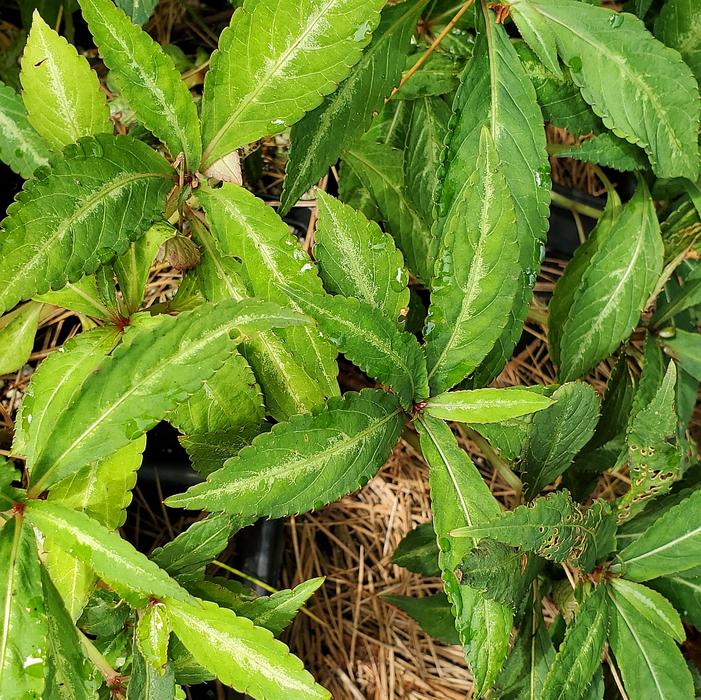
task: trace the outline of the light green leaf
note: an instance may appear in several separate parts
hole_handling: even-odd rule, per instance
[[[174,173],[166,161],[146,145],[129,137],[115,137],[102,134],[82,139],[80,143],[66,147],[61,156],[54,159],[50,170],[42,171],[39,177],[29,181],[8,210],[8,215],[3,221],[0,249],[3,265],[0,275],[0,311],[12,308],[17,302],[65,285],[93,272],[103,263],[125,250],[129,242],[138,238],[154,217],[163,210]]]
[[[484,126],[481,133],[479,154],[474,172],[453,195],[444,214],[441,245],[432,286],[431,303],[424,328],[425,348],[432,393],[445,391],[464,379],[474,371],[492,349],[508,323],[519,281],[513,270],[519,263],[519,248],[515,212],[507,182],[490,132]]]
[[[306,313],[316,320],[323,334],[335,347],[364,372],[381,383],[390,386],[396,393],[406,411],[416,402],[428,398],[428,386],[425,357],[416,337],[397,328],[396,324],[381,312],[371,306],[352,297],[334,296],[322,294],[310,294],[301,289],[285,286],[285,292]]]
[[[135,640],[132,652],[132,665],[127,692],[127,700],[173,700],[177,697],[175,693],[175,676],[172,664],[166,666],[163,676],[146,662],[139,650]]]
[[[251,366],[263,391],[267,410],[276,420],[283,421],[296,413],[306,413],[325,402],[325,393],[314,378],[310,376],[280,337],[269,331],[249,340],[241,346],[242,353]],[[210,232],[202,226],[196,226],[196,239],[203,251],[203,258],[196,270],[197,280],[205,298],[211,301],[230,299],[243,300],[250,296],[240,275],[240,265],[232,256],[223,254],[218,243]],[[193,444],[190,436],[190,455],[194,455],[193,447],[201,453]],[[208,464],[206,468],[199,466],[205,471],[212,471]],[[196,464],[203,465],[202,461],[198,459]],[[198,442],[202,442],[203,436],[199,436]],[[224,464],[222,459],[217,468]]]
[[[655,22],[654,29],[655,35],[665,44],[679,51],[685,61],[690,67],[697,80],[701,80],[701,19],[693,0],[668,0],[663,6]]]
[[[440,576],[440,569],[438,563],[439,551],[436,540],[436,535],[433,527],[433,523],[429,521],[418,526],[409,532],[402,540],[393,553],[391,560],[393,564],[406,568],[410,571],[429,577]]]
[[[115,4],[122,9],[135,24],[142,26],[149,20],[155,9],[159,0],[116,0]]]
[[[677,329],[673,337],[663,339],[664,346],[668,351],[679,363],[682,368],[694,377],[697,381],[701,381],[701,335],[695,332],[690,332],[679,329]]]
[[[0,692],[0,696],[9,700],[38,700],[43,697],[46,652],[47,623],[41,585],[40,566],[34,534],[30,526],[21,519],[14,517],[6,521],[0,531],[0,597]]]
[[[664,595],[665,599],[669,600],[683,618],[698,629],[701,625],[701,575],[698,569],[691,569],[679,574],[654,579],[647,584]]]
[[[454,529],[481,524],[499,516],[501,509],[469,457],[458,445],[448,426],[443,422],[425,414],[417,424],[421,441],[421,449],[430,469],[430,483],[434,524],[439,550],[439,561],[446,593],[452,604],[456,628],[475,679],[477,693],[481,695],[494,683],[508,653],[513,616],[509,607],[483,597],[478,591],[460,583],[454,571],[462,559],[474,546],[474,540],[455,538],[450,534]]]
[[[112,305],[112,300],[104,299],[98,284],[98,273],[104,278],[104,267],[100,267],[96,274],[88,275],[79,279],[74,283],[68,283],[58,291],[52,291],[42,294],[34,295],[33,299],[44,303],[58,306],[84,315],[92,319],[98,319],[114,323],[119,314],[116,305]]]
[[[649,697],[661,700],[690,700],[695,697],[691,676],[675,641],[661,631],[659,623],[655,624],[645,615],[616,587],[608,587],[608,605],[610,621],[609,641],[622,676],[626,692],[631,700],[642,700]]]
[[[343,154],[343,163],[349,166],[369,193],[379,209],[383,220],[387,223],[388,229],[403,254],[408,267],[418,279],[427,283],[432,277],[434,265],[436,244],[431,232],[430,223],[423,218],[405,187],[403,159],[402,152],[385,143],[371,143],[361,142]]]
[[[135,639],[139,650],[145,661],[162,675],[168,661],[168,645],[170,630],[165,605],[160,603],[146,605],[139,615],[135,630]]]
[[[701,491],[696,490],[686,499],[666,512],[659,518],[639,537],[619,553],[620,564],[614,566],[614,570],[620,570],[627,579],[642,582],[658,577],[685,571],[701,565]]]
[[[699,128],[699,101],[698,90],[690,70],[675,51],[669,49],[653,38],[646,29],[644,23],[633,15],[570,0],[559,0],[545,4],[531,0],[518,0],[531,6],[532,14],[555,35],[560,56],[568,66],[585,99],[615,134],[641,146],[648,154],[657,177],[686,177],[695,181],[699,171],[697,140]]]
[[[313,293],[321,293],[323,288],[314,265],[282,220],[273,209],[242,187],[226,183],[220,188],[199,187],[198,194],[210,221],[213,233],[224,256],[239,256],[243,260],[242,273],[253,295],[296,308],[278,285],[295,284]],[[337,381],[336,349],[320,337],[318,331],[311,326],[283,331],[280,337],[310,376],[315,377],[326,396],[337,395],[339,391]]]
[[[135,607],[142,607],[151,597],[184,600],[189,599],[189,594],[155,564],[119,536],[85,514],[48,501],[33,500],[28,502],[25,512],[27,521],[42,532],[47,542],[53,543],[71,555],[86,563],[125,600]]]
[[[461,643],[455,628],[455,622],[452,611],[452,605],[445,593],[438,593],[433,595],[419,598],[401,595],[383,595],[383,600],[398,608],[414,619],[427,634],[445,644],[451,645]]]
[[[623,172],[641,170],[647,167],[648,162],[643,152],[637,146],[621,139],[610,133],[606,132],[592,137],[577,145],[551,145],[548,150],[550,154],[559,157],[573,158],[585,162],[593,163],[618,170]]]
[[[50,153],[46,145],[30,124],[26,112],[22,99],[12,88],[0,82],[0,159],[14,171],[26,179],[31,177],[38,167],[48,165]]]
[[[228,544],[232,529],[231,517],[224,514],[215,514],[196,522],[174,539],[162,547],[156,548],[151,555],[154,562],[180,583],[184,585],[203,579],[206,566],[224,550]]]
[[[43,308],[43,304],[35,302],[30,302],[23,305],[0,320],[0,347],[0,375],[14,372],[23,367],[29,358],[33,347],[39,321]]]
[[[347,79],[335,90],[325,97],[321,104],[294,125],[291,131],[291,145],[281,201],[283,215],[315,183],[320,179],[337,159],[342,150],[352,145],[367,129],[374,114],[382,108],[384,101],[401,76],[405,57],[409,50],[411,37],[421,11],[426,4],[426,0],[412,0],[399,5],[386,7],[382,13],[380,22],[369,45]]]
[[[591,570],[596,562],[614,549],[616,523],[610,507],[605,501],[597,500],[587,509],[573,501],[568,491],[563,490],[538,498],[529,505],[523,505],[496,518],[492,518],[482,524],[454,530],[452,535],[472,539],[491,538],[526,551],[532,551],[545,558],[557,562],[571,559],[575,565],[587,571]]]
[[[575,700],[583,698],[595,672],[600,665],[600,658],[606,639],[608,627],[606,587],[602,585],[594,589],[581,606],[573,622],[568,625],[564,640],[553,660],[542,689],[541,700],[560,700],[564,698]]]
[[[331,93],[359,59],[377,23],[385,0],[302,0],[293,4],[279,0],[263,3],[247,0],[232,17],[231,24],[220,36],[218,51],[213,55],[205,81],[202,108],[204,154],[202,166],[205,170],[236,149],[265,136],[278,133],[301,119],[304,113],[318,106],[324,95]]]
[[[517,264],[502,275],[513,287],[511,314],[506,321],[495,314],[503,332],[475,376],[473,384],[477,387],[486,385],[497,375],[510,357],[520,335],[543,252],[548,222],[549,207],[550,171],[541,114],[533,87],[503,26],[496,24],[494,14],[483,5],[483,12],[477,11],[478,36],[472,57],[464,73],[453,105],[452,132],[444,155],[445,169],[439,202],[437,227],[439,236],[443,236],[443,220],[458,206],[455,215],[464,210],[461,199],[466,180],[475,172],[480,155],[481,131],[485,126],[490,132],[496,154],[495,161],[502,164],[502,174],[516,216],[516,227],[511,227],[506,233],[517,237]],[[471,213],[465,215],[471,222],[476,217]]]
[[[539,393],[532,392],[525,388],[514,387],[510,388],[466,390],[446,392],[427,400],[425,411],[436,418],[467,423],[495,423],[541,411],[553,405],[557,399],[551,399]]]
[[[407,190],[425,221],[431,222],[434,218],[434,210],[439,189],[443,152],[445,143],[448,137],[451,112],[448,105],[444,99],[427,97],[414,100],[411,105],[411,114],[404,152],[404,166]]]
[[[79,334],[45,358],[35,373],[25,393],[15,423],[15,432],[12,448],[13,455],[25,457],[30,469],[37,455],[43,451],[50,439],[58,419],[78,393],[83,382],[99,365],[122,338],[115,328],[103,327]]]
[[[226,463],[224,468],[210,475],[206,483],[194,486],[184,494],[172,496],[165,501],[170,506],[229,512],[243,517],[264,516],[274,518],[319,508],[364,485],[382,465],[395,445],[403,425],[400,407],[395,397],[379,390],[366,389],[358,393],[348,393],[341,397],[331,399],[324,408],[311,415],[295,415],[286,423],[277,424],[272,430],[257,437],[252,444]]]
[[[563,75],[560,66],[557,53],[556,37],[552,30],[547,24],[542,22],[533,7],[527,2],[514,2],[512,8],[511,15],[522,37],[541,62],[547,71],[553,73],[556,78],[562,79]]]
[[[78,54],[75,48],[46,24],[36,9],[32,18],[32,24],[22,58],[20,76],[23,89],[22,95],[29,121],[36,130],[53,150],[59,150],[83,137],[103,133],[112,134],[113,128],[105,95],[101,90],[99,79],[84,57]]]
[[[608,355],[631,334],[662,270],[663,247],[653,201],[645,184],[641,180],[633,197],[623,207],[609,226],[599,227],[586,242],[582,258],[592,255],[586,268],[582,271],[579,286],[575,291],[561,335],[559,352],[561,380],[567,381],[583,375]],[[568,285],[566,272],[559,284]]]
[[[173,630],[197,662],[213,673],[224,683],[258,700],[300,700],[327,699],[332,696],[314,681],[297,657],[293,656],[282,642],[275,640],[271,632],[256,626],[247,618],[236,616],[233,612],[209,603],[203,603],[201,608],[191,604],[170,602],[167,606],[168,616]]]
[[[40,454],[35,454],[31,472],[32,492],[37,494],[84,466],[109,455],[143,434],[180,403],[199,389],[203,381],[211,377],[233,351],[237,340],[230,338],[234,332],[255,333],[261,327],[299,323],[301,317],[274,304],[253,300],[238,302],[232,300],[203,306],[175,317],[164,317],[142,329],[132,328],[121,345],[99,365],[100,371],[89,376],[83,383],[70,411],[58,417],[51,437]],[[133,369],[125,378],[125,368]]]
[[[126,509],[131,499],[146,442],[143,437],[127,445],[109,457],[94,464],[61,481],[50,489],[48,500],[85,513],[110,529],[116,529],[122,526],[126,519]],[[44,563],[72,618],[78,619],[95,582],[95,576],[85,563],[69,555],[59,547],[49,543],[45,545],[46,554]]]
[[[94,669],[84,655],[76,628],[64,605],[62,598],[43,566],[40,572],[48,623],[46,685],[43,700],[95,700],[97,696],[95,684],[91,677]]]
[[[683,642],[686,636],[678,613],[667,599],[655,591],[640,584],[620,578],[613,578],[610,585],[641,615],[646,618],[655,628],[663,631],[678,642]]]
[[[212,433],[229,433],[231,437],[237,437],[244,441],[251,439],[260,431],[265,415],[262,396],[250,366],[240,354],[234,353],[228,358],[223,366],[215,372],[212,377],[204,381],[200,389],[177,407],[168,417],[169,422],[187,436]]]
[[[83,15],[99,49],[103,60],[116,79],[122,94],[126,97],[140,122],[167,146],[174,159],[183,152],[188,170],[194,172],[200,163],[201,151],[199,122],[194,102],[171,59],[155,41],[138,27],[110,0],[79,0]]]
[[[128,314],[132,314],[139,310],[144,296],[145,289],[154,260],[162,244],[177,233],[174,228],[164,222],[157,222],[147,230],[143,237],[131,244],[127,251],[114,260],[113,267]]]
[[[555,405],[535,415],[528,429],[528,436],[521,465],[527,498],[531,498],[567,470],[579,451],[587,444],[594,434],[599,417],[600,398],[590,384],[574,382],[563,385],[552,394]]]
[[[364,215],[318,189],[317,194],[318,221],[315,233],[314,257],[318,262],[320,275],[328,292],[358,299],[378,309],[391,319],[396,320],[405,314],[409,303],[408,279],[401,252],[397,249],[391,236],[383,232],[375,222],[366,219]]]

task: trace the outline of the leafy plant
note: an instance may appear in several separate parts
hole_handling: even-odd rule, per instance
[[[394,562],[443,581],[444,593],[430,597],[389,599],[443,641],[462,645],[478,696],[509,698],[694,698],[694,679],[679,648],[687,625],[701,624],[698,596],[701,561],[697,449],[688,428],[701,375],[698,253],[701,213],[698,152],[701,34],[690,2],[633,3],[626,13],[575,0],[452,3],[424,0],[243,1],[210,58],[182,74],[173,56],[142,29],[156,4],[78,0],[106,69],[110,100],[85,56],[51,27],[57,18],[35,12],[21,61],[20,92],[0,84],[0,157],[27,181],[3,220],[0,241],[0,372],[15,372],[27,363],[40,322],[55,306],[75,313],[82,329],[39,363],[15,419],[11,449],[0,463],[0,695],[4,698],[184,697],[182,686],[214,679],[262,700],[331,697],[276,638],[322,580],[263,597],[208,570],[236,530],[262,517],[276,518],[318,509],[360,488],[380,469],[400,439],[408,440],[427,461],[434,519],[405,538]],[[162,420],[173,424],[201,482],[165,504],[209,513],[148,557],[120,535],[150,429]],[[547,313],[533,300],[533,287],[545,252],[550,201],[599,218],[555,287]],[[547,326],[549,352],[560,383],[548,386],[492,386],[516,348],[528,316]],[[279,212],[242,185],[256,142],[287,131],[291,142]],[[603,212],[551,191],[549,156],[587,161],[608,192]],[[338,197],[316,188],[318,222],[303,246],[280,217],[329,173],[339,174]],[[160,249],[180,274],[170,299],[152,305],[144,292]],[[476,446],[514,493],[509,511],[495,498],[464,440]],[[364,372],[368,387],[341,393],[338,354]],[[601,166],[635,174],[635,192],[624,203]],[[572,147],[546,143],[545,121],[580,138]],[[594,370],[608,381],[602,400],[585,377]],[[130,134],[118,116],[132,114]]]

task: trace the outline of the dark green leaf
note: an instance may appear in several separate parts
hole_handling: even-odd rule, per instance
[[[414,619],[427,634],[445,644],[460,644],[452,611],[452,604],[443,592],[420,598],[401,595],[384,595],[383,600],[398,608]]]
[[[592,137],[576,145],[557,145],[549,147],[549,153],[558,157],[566,157],[615,169],[622,172],[646,169],[648,162],[643,151],[633,144],[619,138],[613,134],[606,132]]]
[[[410,571],[430,577],[440,576],[440,569],[438,563],[439,550],[437,545],[435,533],[432,522],[427,522],[416,527],[405,536],[395,550],[391,560],[393,564],[406,568]]]
[[[656,36],[667,45],[679,51],[683,58],[690,67],[697,80],[701,80],[701,19],[693,0],[668,0],[662,8],[655,22],[654,29]]]
[[[135,643],[132,652],[132,669],[127,690],[127,700],[175,700],[175,679],[173,667],[170,663],[165,667],[165,672],[161,673],[153,668],[146,662]]]

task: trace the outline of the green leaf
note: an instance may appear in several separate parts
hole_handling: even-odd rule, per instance
[[[423,218],[405,187],[403,159],[402,152],[385,143],[368,143],[362,142],[344,153],[343,160],[345,164],[350,166],[379,208],[382,218],[387,224],[388,229],[400,249],[409,268],[419,280],[427,282],[432,278],[436,249],[435,240],[431,233],[430,222]]]
[[[194,102],[172,61],[159,44],[137,26],[110,0],[79,0],[82,12],[105,64],[110,70],[120,89],[141,123],[167,146],[174,159],[183,152],[188,170],[194,172],[200,163],[201,151],[199,122]]]
[[[382,465],[395,445],[403,425],[401,410],[395,397],[379,390],[366,389],[358,393],[349,392],[342,397],[330,399],[326,406],[311,415],[295,415],[286,423],[277,424],[271,431],[255,438],[252,444],[226,463],[224,468],[210,475],[206,483],[196,485],[183,494],[165,499],[169,506],[229,512],[243,517],[264,516],[274,518],[319,508],[364,485]]]
[[[428,384],[424,354],[415,336],[398,329],[396,324],[377,309],[354,298],[321,294],[310,294],[301,289],[286,285],[285,292],[306,313],[316,320],[324,336],[343,354],[369,376],[393,389],[397,394],[404,408],[409,410],[413,403],[428,398]]]
[[[391,560],[393,564],[406,568],[410,571],[429,577],[440,576],[440,568],[438,564],[439,551],[436,540],[436,535],[433,527],[433,523],[429,521],[418,526],[409,532],[402,540],[393,553]]]
[[[444,422],[424,414],[417,424],[420,436],[422,453],[428,464],[435,532],[440,552],[439,561],[446,593],[452,605],[456,628],[475,679],[476,691],[481,694],[491,687],[499,672],[508,653],[513,615],[509,608],[497,602],[485,598],[476,590],[460,583],[454,571],[474,545],[473,540],[454,538],[451,534],[454,529],[480,524],[499,516],[501,509],[469,457],[458,445],[448,426]]]
[[[551,28],[546,24],[539,20],[537,12],[528,2],[514,2],[511,14],[520,34],[531,49],[536,55],[547,71],[553,73],[556,78],[563,79],[563,74],[558,60],[556,38]]]
[[[701,628],[701,575],[696,568],[674,575],[658,578],[648,582],[649,586],[660,592],[678,610],[682,617],[697,628]]]
[[[443,592],[432,595],[420,598],[401,595],[384,595],[383,600],[398,608],[414,619],[427,634],[445,644],[451,645],[461,643],[455,628],[455,622],[452,611],[452,604]]]
[[[3,457],[0,460],[0,506],[4,511],[13,507],[15,503],[21,502],[25,500],[25,494],[24,490],[12,486],[13,482],[21,481],[21,474],[14,464]]]
[[[464,59],[467,55],[458,56],[451,53],[436,51],[431,53],[418,71],[404,84],[396,95],[395,99],[404,101],[409,100],[421,100],[425,98],[452,95],[458,87],[460,75],[464,67]],[[410,69],[420,56],[416,51],[407,57],[406,69]],[[468,43],[464,42],[462,47],[469,49]],[[419,45],[420,50],[424,47]],[[447,48],[446,44],[442,45]]]
[[[116,0],[115,4],[122,9],[135,24],[142,26],[149,20],[155,9],[159,0]]]
[[[694,697],[692,678],[674,639],[662,633],[659,624],[655,624],[645,615],[616,587],[608,587],[610,626],[609,641],[621,673],[626,691],[631,700],[653,697],[661,700],[682,698],[690,700]]]
[[[0,531],[0,609],[0,696],[5,697],[31,700],[43,698],[46,650],[47,623],[42,592],[40,568],[35,538],[31,527],[20,518],[11,518],[5,522]]]
[[[697,381],[701,381],[701,335],[695,332],[690,332],[679,329],[677,329],[673,337],[663,339],[664,346],[669,352],[679,363],[682,368],[694,377]]]
[[[292,589],[287,589],[278,591],[269,596],[261,596],[251,600],[244,601],[234,608],[234,612],[238,615],[249,618],[255,625],[270,630],[276,637],[291,623],[297,613],[304,604],[323,583],[325,578],[321,577],[305,581]]]
[[[357,298],[381,311],[392,320],[396,320],[406,313],[409,302],[408,278],[401,252],[397,249],[391,236],[383,232],[376,223],[367,219],[360,213],[320,190],[317,190],[318,221],[315,233],[314,257],[318,262],[320,275],[327,290],[332,293]]]
[[[525,388],[511,387],[500,389],[482,389],[445,392],[428,400],[425,407],[425,411],[436,418],[467,423],[495,423],[541,411],[553,405],[557,401],[541,394],[532,392]]]
[[[286,645],[274,639],[273,634],[262,628],[254,626],[251,621],[210,603],[203,603],[201,607],[190,604],[170,602],[167,606],[168,616],[173,630],[197,662],[217,676],[221,682],[258,700],[288,700],[293,697],[297,700],[327,699],[332,696],[314,681],[311,675],[304,669],[301,661],[290,653]]]
[[[40,317],[43,309],[43,304],[35,302],[30,302],[21,306],[0,320],[0,323],[6,323],[0,329],[0,375],[16,371],[22,368],[29,358],[32,351]]]
[[[701,565],[701,511],[699,507],[701,500],[701,491],[696,490],[686,499],[669,510],[659,518],[636,540],[623,549],[619,555],[620,563],[613,568],[622,571],[625,578],[635,581],[642,582],[658,577],[685,571]]]
[[[484,539],[464,557],[459,569],[462,574],[462,582],[477,590],[486,598],[502,603],[517,612],[525,594],[542,566],[542,562],[535,557],[530,557],[496,540]]]
[[[681,460],[680,450],[676,443],[678,420],[676,410],[676,395],[677,375],[674,362],[670,362],[659,388],[647,406],[641,406],[631,418],[626,437],[631,486],[621,500],[621,510],[626,511],[626,517],[639,509],[642,502],[667,491],[679,475]]]
[[[151,268],[158,252],[162,244],[176,233],[174,228],[164,222],[157,222],[147,230],[143,237],[131,244],[127,251],[114,260],[113,267],[127,312],[131,315],[140,309],[144,296],[145,290]]]
[[[84,513],[67,508],[56,503],[35,500],[28,502],[25,512],[27,521],[42,532],[47,541],[58,546],[69,554],[88,564],[98,576],[111,586],[120,596],[135,607],[142,607],[150,597],[188,600],[189,594],[155,564],[116,533],[111,531]]]
[[[325,394],[318,382],[307,373],[289,347],[280,337],[269,331],[249,340],[241,346],[242,353],[252,367],[264,394],[267,411],[278,421],[282,421],[297,413],[305,413],[324,402]],[[196,240],[203,248],[203,258],[196,270],[197,280],[205,298],[211,301],[230,299],[242,300],[248,298],[249,294],[240,275],[240,266],[232,256],[224,255],[211,233],[202,226],[196,226]],[[199,457],[196,462],[203,471],[211,471],[209,463],[204,467]],[[191,437],[187,439],[191,443],[190,454],[194,455],[193,448],[201,453]],[[202,444],[204,438],[201,434],[197,439],[198,444]]]
[[[421,11],[426,5],[426,0],[412,0],[401,5],[385,7],[371,41],[348,78],[341,83],[338,88],[325,97],[320,105],[305,115],[291,130],[291,145],[281,201],[283,215],[315,183],[327,172],[329,166],[336,162],[342,150],[353,145],[367,129],[375,113],[379,112],[392,89],[400,79],[411,38]]]
[[[544,621],[542,611],[542,601],[537,586],[533,586],[532,599],[526,607],[524,616],[519,627],[519,632],[502,672],[495,683],[496,696],[501,700],[540,700],[544,682],[555,654],[554,648]]]
[[[25,179],[30,178],[39,167],[47,165],[49,161],[49,150],[46,145],[30,124],[26,112],[22,99],[12,88],[0,82],[0,160]]]
[[[599,418],[599,397],[591,385],[585,383],[573,382],[562,386],[553,393],[552,398],[556,403],[546,410],[535,414],[529,428],[521,468],[528,498],[532,497],[566,471],[575,456],[592,438]]]
[[[203,579],[206,566],[224,550],[228,544],[232,529],[231,519],[228,515],[216,514],[196,522],[174,539],[163,546],[155,549],[151,555],[153,561],[181,584],[186,585]]]
[[[477,368],[497,342],[508,322],[519,282],[512,269],[519,264],[519,244],[517,236],[516,217],[507,182],[490,132],[483,126],[481,134],[479,154],[474,171],[449,200],[443,199],[444,212],[441,246],[432,283],[431,302],[424,329],[430,386],[433,393],[445,391],[464,379]]]
[[[228,358],[223,366],[210,378],[204,381],[200,389],[177,407],[168,417],[169,422],[187,436],[214,433],[229,433],[231,437],[239,437],[244,441],[253,437],[261,430],[265,415],[262,397],[254,375],[246,360],[239,353],[234,353]]]
[[[666,634],[680,643],[684,641],[686,637],[679,615],[670,602],[657,592],[640,584],[620,578],[612,578],[610,586],[641,615],[647,619],[656,629],[664,631]]]
[[[36,130],[53,150],[59,150],[83,137],[103,133],[113,134],[113,128],[105,95],[101,90],[99,79],[84,57],[78,54],[74,46],[47,25],[36,9],[32,18],[32,25],[21,61],[22,68],[20,76],[23,89],[22,95],[29,121]]]
[[[103,265],[95,274],[84,276],[74,283],[68,283],[58,291],[51,291],[44,294],[34,295],[33,299],[44,303],[58,306],[84,315],[92,319],[99,319],[114,324],[120,313],[111,299],[105,299],[102,292],[106,291],[102,285],[98,286],[98,274],[104,282],[108,268]]]
[[[115,137],[103,134],[82,139],[80,143],[66,147],[61,158],[53,159],[51,170],[42,170],[37,178],[28,181],[8,210],[8,215],[2,222],[3,232],[0,244],[0,255],[4,262],[0,275],[0,311],[12,308],[17,302],[65,285],[93,272],[103,263],[125,250],[130,241],[135,240],[165,205],[165,198],[172,184],[173,171],[166,161],[146,145],[129,137]]]
[[[689,308],[701,305],[701,266],[696,266],[686,276],[682,285],[669,296],[665,295],[658,297],[654,313],[651,322],[656,328],[660,328],[668,321]]]
[[[30,468],[36,457],[46,447],[58,419],[79,391],[82,384],[119,342],[120,336],[116,329],[106,327],[84,332],[68,341],[41,362],[26,391],[15,422],[15,432],[12,448],[13,455],[25,457]]]
[[[607,226],[597,228],[584,245],[587,249],[581,254],[583,260],[591,256],[579,279],[579,285],[574,294],[562,332],[559,351],[560,366],[559,375],[564,382],[584,374],[606,357],[631,334],[662,270],[663,247],[653,201],[645,184],[641,180],[634,195]],[[569,285],[566,272],[558,285]]]
[[[482,524],[454,530],[452,535],[472,539],[491,538],[526,551],[532,551],[549,560],[560,562],[570,559],[575,565],[587,571],[591,570],[596,562],[615,548],[615,518],[608,503],[597,499],[587,510],[573,501],[568,491],[562,490],[537,499],[532,504],[519,506],[515,510],[491,519]]]
[[[665,44],[679,51],[682,57],[690,67],[697,80],[701,80],[701,20],[692,0],[669,0],[664,5],[655,21],[654,30],[657,37]]]
[[[64,605],[62,598],[43,566],[40,573],[47,616],[48,633],[47,638],[47,651],[46,686],[43,700],[93,700],[97,697],[95,684],[90,677],[93,669],[83,653],[76,628]]]
[[[99,365],[99,370],[85,379],[70,411],[61,415],[56,422],[51,438],[40,453],[35,455],[31,471],[32,491],[37,494],[84,466],[109,455],[143,434],[199,388],[233,352],[236,342],[231,336],[233,332],[255,333],[261,327],[299,323],[301,316],[270,303],[252,300],[237,303],[232,300],[203,306],[175,317],[164,317],[145,327],[131,329],[121,345]],[[135,368],[125,377],[126,367]]]
[[[559,700],[564,697],[573,700],[585,697],[585,691],[600,664],[600,658],[606,640],[608,625],[606,586],[598,586],[585,600],[573,622],[568,625],[564,640],[553,660],[542,689],[541,700]]]
[[[165,606],[161,603],[148,604],[140,613],[135,630],[135,638],[138,648],[144,659],[149,665],[163,675],[168,659],[168,645],[170,630]]]
[[[585,99],[615,134],[641,146],[648,154],[657,177],[686,177],[695,181],[699,172],[697,141],[699,126],[699,105],[698,90],[690,70],[682,61],[678,53],[665,47],[648,33],[643,22],[633,15],[570,0],[559,0],[545,4],[531,0],[520,0],[531,6],[532,15],[555,35],[560,56],[568,66]],[[605,73],[607,80],[600,80]]]
[[[451,112],[447,103],[441,98],[421,98],[412,102],[411,113],[404,152],[405,185],[415,204],[425,221],[432,222],[434,217],[434,210],[439,189],[444,145],[448,137]]]
[[[170,664],[166,666],[164,674],[160,673],[147,663],[140,652],[136,643],[134,643],[132,653],[132,667],[127,690],[127,700],[175,700],[175,676],[173,668]]]
[[[548,225],[550,179],[542,117],[533,87],[503,26],[496,24],[493,13],[483,5],[482,13],[477,12],[479,32],[472,57],[463,75],[453,106],[452,131],[444,157],[445,168],[438,208],[438,235],[442,236],[443,220],[453,212],[456,203],[466,219],[472,221],[476,218],[471,210],[467,215],[461,202],[466,180],[477,170],[483,126],[489,130],[496,155],[494,160],[502,164],[502,173],[516,218],[516,227],[511,227],[504,235],[515,235],[518,241],[516,266],[512,265],[502,274],[507,285],[511,285],[511,316],[506,320],[494,312],[503,332],[476,374],[474,385],[479,387],[488,384],[510,357],[520,335],[540,263]],[[491,283],[497,284],[499,273]]]
[[[641,170],[646,168],[648,161],[644,154],[637,146],[621,139],[610,133],[602,133],[584,141],[577,145],[551,145],[548,150],[550,154],[559,157],[573,158],[585,162],[593,163],[618,170],[623,172]]]
[[[219,189],[204,187],[198,188],[198,196],[206,211],[215,237],[223,254],[240,257],[243,261],[242,273],[253,295],[290,306],[290,300],[278,285],[295,284],[313,293],[321,293],[323,288],[315,267],[285,224],[272,208],[242,187],[226,183]],[[336,351],[312,326],[286,330],[280,336],[308,374],[316,379],[326,396],[338,395]]]
[[[318,106],[324,95],[331,93],[359,59],[377,23],[385,0],[328,0],[321,5],[315,0],[303,0],[293,5],[280,0],[264,3],[247,1],[232,18],[230,26],[223,31],[206,77],[202,105],[203,139],[204,146],[203,169],[208,169],[217,161],[240,147],[266,136],[278,133],[301,119],[306,112]]]

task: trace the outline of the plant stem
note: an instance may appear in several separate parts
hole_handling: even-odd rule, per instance
[[[598,220],[602,216],[602,211],[599,209],[576,201],[554,191],[551,191],[551,202],[557,206]]]
[[[521,480],[513,471],[509,465],[491,445],[488,441],[475,431],[468,427],[460,426],[460,430],[464,433],[466,437],[476,444],[480,451],[502,479],[515,491],[519,499],[523,489],[523,485]]]
[[[527,315],[527,319],[542,326],[547,327],[548,323],[549,314],[547,309],[538,307],[531,304],[528,309]]]
[[[450,32],[460,19],[474,3],[474,0],[467,0],[450,21],[436,37],[428,48],[407,72],[403,76],[398,86],[393,89],[387,101],[393,97],[401,88],[424,64],[432,53]]]

